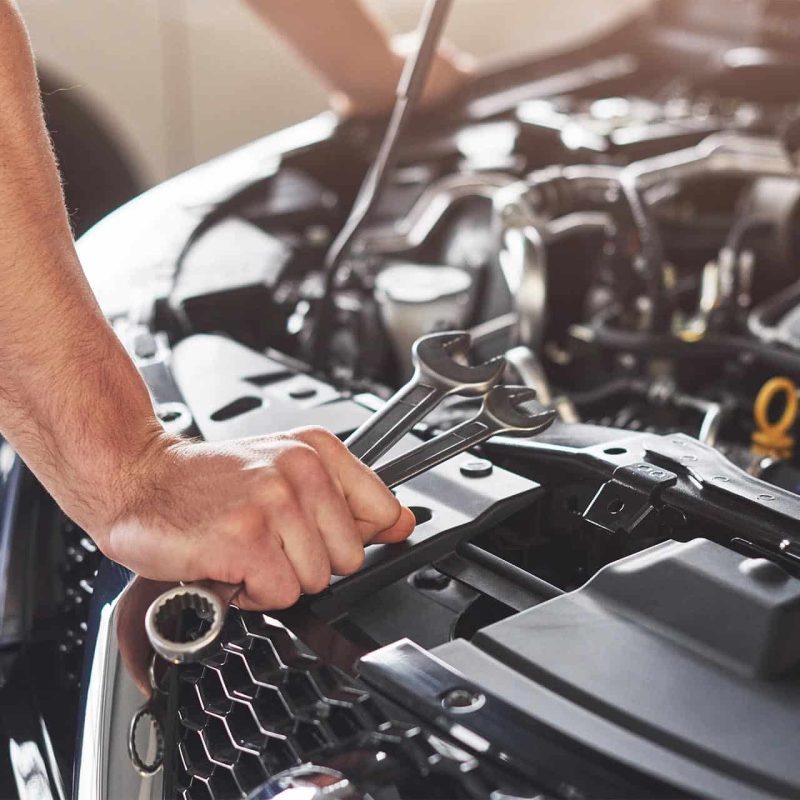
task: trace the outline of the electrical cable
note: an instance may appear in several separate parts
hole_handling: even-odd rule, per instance
[[[800,354],[739,335],[711,334],[696,342],[686,342],[672,335],[614,329],[605,325],[598,325],[589,329],[588,336],[578,336],[594,346],[603,349],[627,352],[652,358],[659,357],[690,360],[695,359],[713,359],[720,363],[745,357],[769,367],[780,373],[800,376]]]
[[[800,350],[800,339],[794,337],[778,328],[773,323],[800,303],[800,282],[796,282],[753,309],[747,317],[747,323],[748,331],[759,341],[769,344],[782,344],[794,350]]]

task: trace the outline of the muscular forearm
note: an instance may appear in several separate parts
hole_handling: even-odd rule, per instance
[[[359,567],[367,541],[396,542],[408,536],[415,521],[380,481],[329,432],[309,429],[215,445],[186,442],[165,436],[155,418],[148,393],[135,368],[100,311],[83,274],[74,249],[56,167],[41,114],[33,62],[24,28],[10,0],[0,0],[0,429],[66,512],[92,536],[106,555],[148,577],[163,580],[209,579],[243,586],[236,602],[251,608],[273,608],[292,604],[302,592],[318,592],[328,584],[332,573],[348,574]]]
[[[106,500],[94,496],[119,477],[120,491],[124,491],[124,476],[141,448],[157,430],[149,396],[136,371],[102,315],[87,284],[75,252],[56,167],[42,117],[32,58],[26,32],[12,3],[0,0],[0,247],[0,430],[71,515],[82,523],[92,509]]]

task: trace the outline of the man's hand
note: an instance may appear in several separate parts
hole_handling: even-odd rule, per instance
[[[365,545],[372,542],[395,543],[408,537],[414,526],[414,515],[403,507],[374,473],[353,457],[336,437],[320,428],[303,428],[286,434],[260,437],[219,445],[183,442],[160,436],[126,480],[121,506],[97,543],[108,556],[155,581],[208,579],[229,584],[245,584],[236,602],[244,608],[271,609],[291,606],[302,593],[315,594],[328,586],[332,574],[347,575],[357,570],[363,562]]]
[[[149,578],[167,580],[210,579],[243,586],[242,605],[267,609],[291,605],[302,592],[317,592],[327,585],[332,573],[350,573],[361,565],[365,543],[402,541],[413,529],[413,517],[377,478],[328,433],[314,429],[220,445],[191,443],[167,437],[157,423],[145,384],[98,307],[79,264],[41,110],[31,49],[14,0],[0,0],[0,223],[0,431],[69,516],[89,533],[107,555]]]

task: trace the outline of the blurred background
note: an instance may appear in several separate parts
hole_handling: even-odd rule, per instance
[[[61,161],[71,204],[81,209],[74,221],[77,233],[135,193],[218,154],[317,113],[327,106],[324,90],[291,51],[241,3],[229,0],[46,0],[19,0],[36,51],[49,123]],[[447,38],[488,66],[497,61],[550,50],[602,31],[647,3],[643,0],[456,0],[448,27]],[[423,0],[369,0],[399,34],[414,28],[423,5]]]

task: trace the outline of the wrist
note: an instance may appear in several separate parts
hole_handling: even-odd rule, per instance
[[[155,460],[155,454],[170,442],[155,414],[148,390],[137,370],[111,328],[101,319],[87,322],[78,336],[65,335],[42,345],[41,352],[46,355],[34,365],[20,366],[17,371],[22,377],[16,385],[14,397],[2,408],[3,433],[68,516],[89,533],[101,547],[113,522],[134,502],[145,473],[140,468],[141,463]]]
[[[148,395],[146,409],[138,398],[131,404],[121,403],[113,420],[108,419],[91,437],[97,445],[92,455],[84,459],[74,478],[64,487],[65,503],[70,503],[73,510],[63,509],[91,535],[101,549],[108,554],[108,539],[114,524],[127,517],[145,514],[159,488],[168,477],[170,454],[182,440],[165,432],[151,406]]]

